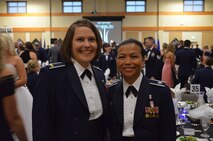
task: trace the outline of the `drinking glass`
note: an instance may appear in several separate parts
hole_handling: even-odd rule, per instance
[[[209,138],[211,136],[207,134],[207,131],[210,125],[211,119],[208,117],[204,117],[202,118],[201,119],[201,125],[203,129],[203,133],[199,136],[206,138]]]
[[[190,107],[190,105],[189,105],[184,102],[185,103],[181,102],[183,103],[180,103],[178,108],[179,112],[179,120],[181,124],[181,128],[184,129],[184,125],[188,122],[187,114],[188,116],[188,111]]]
[[[174,109],[175,109],[176,125],[180,125],[180,120],[179,120],[179,102],[180,100],[176,98],[173,98]],[[176,136],[180,135],[180,132],[179,131],[176,131]],[[176,126],[176,127],[178,127]]]

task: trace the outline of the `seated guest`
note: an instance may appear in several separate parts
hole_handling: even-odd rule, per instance
[[[110,97],[111,102],[110,107],[109,125],[112,136],[112,141],[176,141],[176,135],[175,114],[172,100],[170,90],[162,81],[154,80],[150,80],[140,72],[145,62],[144,56],[144,52],[142,44],[138,41],[134,39],[129,39],[124,41],[118,46],[116,63],[119,71],[123,77],[118,83],[119,84],[109,87]]]
[[[40,70],[40,68],[37,60],[29,60],[27,64],[27,84],[26,84],[29,90],[33,97],[33,91],[38,79],[38,73]]]
[[[211,67],[213,64],[213,59],[212,57],[208,57],[206,60],[205,67],[196,71],[194,77],[194,79],[192,81],[193,84],[200,84],[201,87],[200,88],[201,91],[205,91],[205,87],[212,88],[213,86],[213,71]],[[207,102],[207,98],[205,94],[204,93],[204,98],[205,102]]]
[[[196,71],[205,67],[206,61],[209,56],[210,58],[210,54],[207,52],[203,54],[200,59],[200,63],[197,67],[195,71]]]

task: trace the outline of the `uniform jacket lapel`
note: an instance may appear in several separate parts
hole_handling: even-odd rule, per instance
[[[116,106],[114,107],[115,109],[116,117],[118,117],[118,120],[122,126],[123,124],[123,119],[124,121],[123,116],[123,81],[119,81],[121,82],[118,84],[117,90],[116,88],[114,95],[115,93],[114,102],[115,104],[116,102]]]
[[[69,65],[67,65],[68,69],[67,70],[67,75],[72,88],[79,99],[86,109],[87,110],[89,111],[88,105],[87,104],[86,97],[85,97],[83,89],[79,78],[76,70],[73,64]]]
[[[136,105],[134,119],[134,127],[140,119],[144,114],[145,104],[147,103],[146,99],[147,101],[147,96],[149,95],[150,89],[149,83],[147,79],[148,78],[143,77],[143,79],[142,79],[139,91],[139,93]]]

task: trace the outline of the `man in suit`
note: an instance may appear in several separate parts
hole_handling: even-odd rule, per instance
[[[55,40],[54,42],[54,46],[50,48],[48,52],[48,56],[50,63],[54,63],[58,62],[59,58],[58,60],[58,57],[60,53],[60,49],[61,45],[60,47],[58,40]]]
[[[194,77],[192,81],[193,84],[200,84],[200,90],[205,92],[205,87],[212,88],[213,86],[213,69],[211,67],[213,64],[213,59],[212,57],[208,57],[205,62],[205,67],[196,71]],[[205,94],[204,97],[205,102],[207,102],[207,97]]]
[[[194,48],[194,50],[197,60],[201,60],[200,59],[202,55],[203,54],[201,49],[200,49],[198,44],[196,44],[196,48]]]
[[[46,49],[42,48],[40,43],[39,42],[35,42],[34,44],[37,51],[37,57],[39,61],[40,59],[42,63],[48,61],[48,55],[45,50]]]
[[[195,53],[193,50],[193,49],[190,48],[191,42],[190,40],[185,40],[184,43],[184,48],[177,51],[176,52],[176,57],[175,64],[177,69],[176,69],[178,72],[178,80],[181,84],[181,88],[185,87],[186,82],[187,82],[189,77],[194,74],[194,70],[196,69],[197,65],[197,63]]]
[[[102,43],[101,37],[96,27],[89,20],[81,19],[72,24],[69,28],[61,47],[61,52],[64,62],[64,63],[51,64],[48,66],[41,69],[38,82],[34,92],[33,111],[33,141],[106,141],[106,129],[105,118],[107,106],[107,99],[108,93],[105,84],[105,78],[103,72],[99,69],[91,65],[91,61],[98,57],[101,49]]]
[[[160,52],[155,46],[154,42],[154,38],[153,37],[149,37],[145,39],[146,53],[145,69],[146,71],[145,70],[145,75],[149,78],[151,78],[161,80],[162,68],[163,66],[162,63],[163,65],[162,61],[163,62],[161,57]]]
[[[144,53],[142,44],[138,41],[134,39],[129,39],[122,42],[118,47],[117,63],[117,67],[123,78],[119,83],[109,88],[110,96],[110,116],[109,121],[111,137],[112,141],[176,141],[176,135],[175,114],[170,91],[168,87],[162,82],[157,80],[150,80],[140,72],[144,64]]]

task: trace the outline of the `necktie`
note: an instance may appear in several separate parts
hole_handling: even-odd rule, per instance
[[[83,79],[85,75],[91,80],[92,77],[92,73],[87,69],[85,69],[83,73],[82,73],[80,77],[82,78],[80,79]]]
[[[129,96],[130,92],[131,91],[136,98],[138,94],[138,92],[135,88],[134,86],[129,86],[125,94],[127,98]]]

